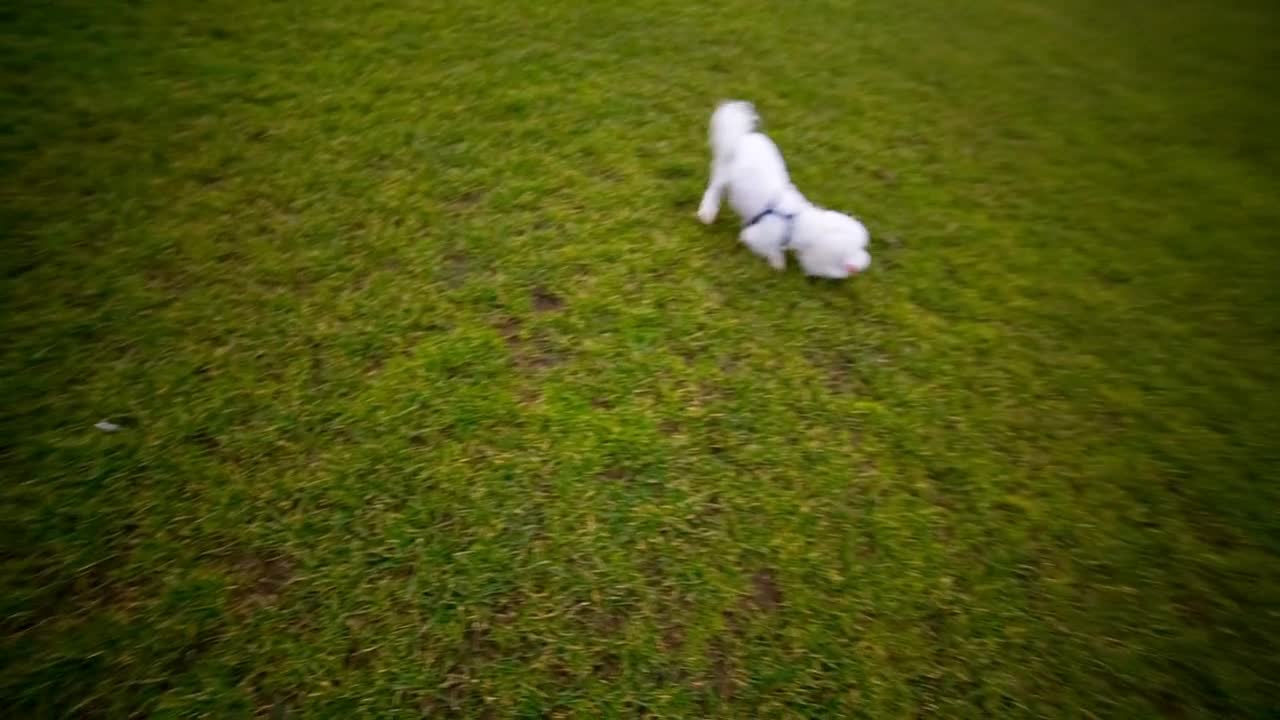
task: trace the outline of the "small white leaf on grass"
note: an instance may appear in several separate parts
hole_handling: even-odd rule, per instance
[[[94,427],[102,431],[112,433],[120,431],[123,428],[119,425],[104,419],[95,424]]]

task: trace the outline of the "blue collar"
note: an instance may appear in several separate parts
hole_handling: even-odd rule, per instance
[[[778,210],[772,204],[749,220],[743,227],[748,228],[755,225],[768,216],[772,215],[783,219],[786,223],[786,229],[780,246],[784,249],[788,248],[791,242],[793,223],[796,213],[784,213]]]

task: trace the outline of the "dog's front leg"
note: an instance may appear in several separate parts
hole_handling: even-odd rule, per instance
[[[702,198],[697,214],[698,219],[705,224],[711,224],[715,220],[719,210],[722,196],[725,189],[725,173],[720,164],[713,161],[711,168],[711,177],[707,188]]]

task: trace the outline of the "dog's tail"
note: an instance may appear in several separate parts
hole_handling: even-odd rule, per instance
[[[727,101],[721,103],[713,113],[710,125],[710,141],[714,155],[721,158],[731,156],[733,150],[741,138],[755,131],[759,123],[759,117],[754,107],[750,102],[740,101]]]

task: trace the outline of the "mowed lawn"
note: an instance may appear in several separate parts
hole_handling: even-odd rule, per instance
[[[1280,706],[1280,363],[1280,101],[1279,10],[1267,0],[936,0],[416,2],[409,0],[181,3],[54,0],[0,12],[3,275],[0,701],[16,717],[657,717],[1266,718]],[[735,217],[704,228],[693,216],[706,174],[705,123],[716,100],[752,99],[811,199],[859,215],[873,232],[871,271],[846,284],[776,273],[736,244]]]

